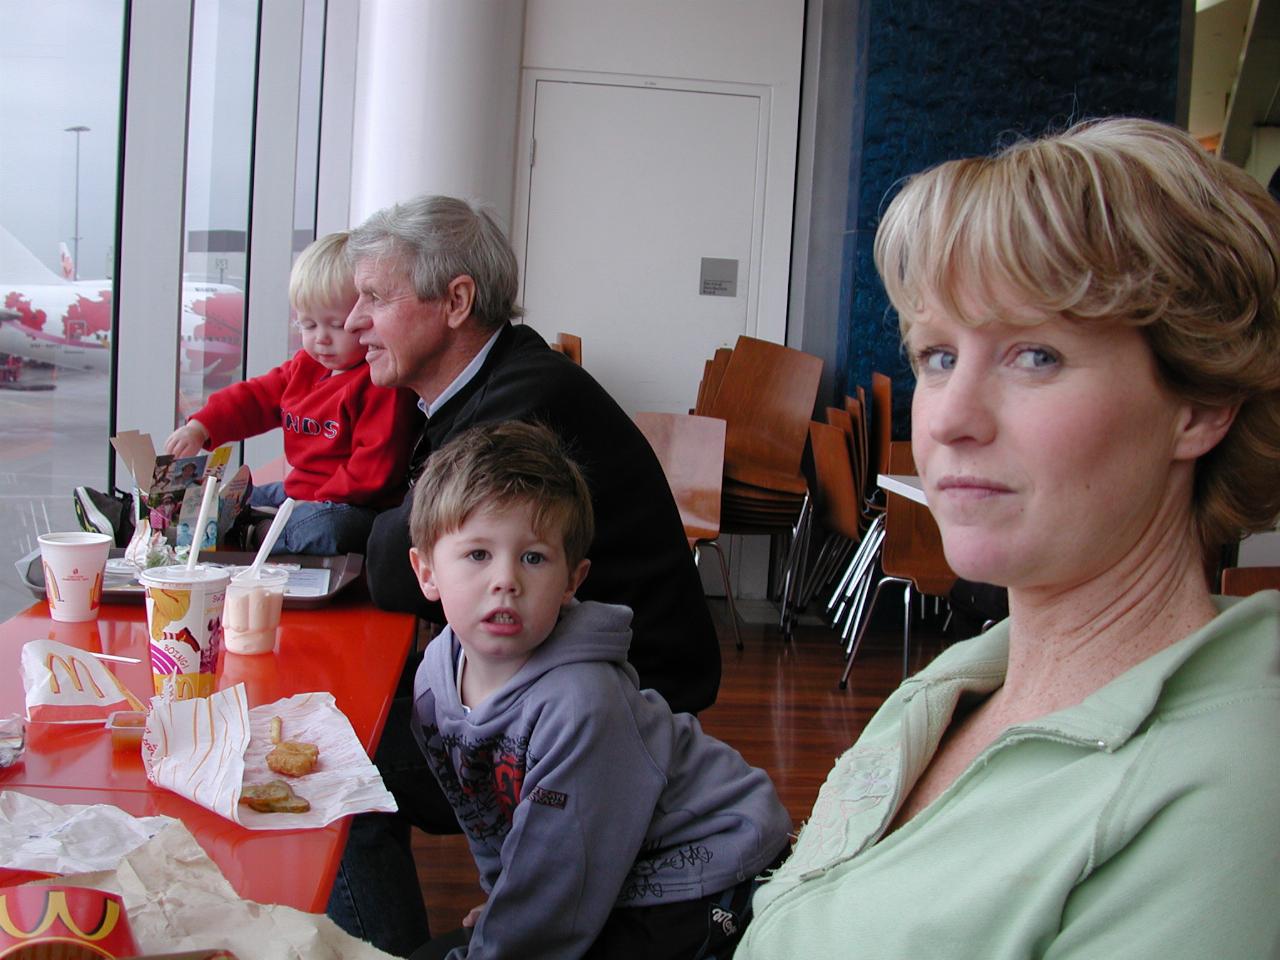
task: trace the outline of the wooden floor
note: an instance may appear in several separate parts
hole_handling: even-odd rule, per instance
[[[835,758],[855,740],[862,727],[901,679],[901,627],[890,618],[875,624],[859,654],[847,691],[836,687],[843,661],[833,632],[821,626],[800,626],[791,645],[783,645],[775,626],[742,625],[745,651],[735,651],[723,601],[713,600],[723,659],[723,674],[717,703],[699,716],[705,730],[737,748],[751,764],[768,770],[797,827],[807,817],[818,790]],[[432,931],[439,934],[457,928],[463,914],[483,901],[474,866],[463,836],[430,836],[415,830],[414,852]],[[942,648],[938,629],[927,624],[913,626],[912,671],[918,670]]]

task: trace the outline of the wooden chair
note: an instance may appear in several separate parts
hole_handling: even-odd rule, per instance
[[[886,585],[897,584],[903,587],[904,611],[903,644],[903,678],[909,674],[911,607],[913,591],[926,596],[945,597],[957,579],[945,559],[940,531],[928,507],[892,493],[886,493],[884,535],[880,550],[880,563],[884,574],[877,583],[869,607],[859,615],[860,626],[846,656],[846,663],[839,683],[840,689],[846,689],[852,666],[882,590]],[[892,463],[902,469],[904,452],[900,449],[893,453],[898,459]],[[904,453],[910,455],[909,444]]]
[[[810,423],[810,445],[814,472],[815,514],[827,532],[812,564],[812,570],[803,582],[799,605],[803,609],[816,593],[845,561],[862,538],[863,526],[853,464],[844,430],[840,427],[814,421]]]
[[[555,341],[548,344],[555,351],[563,354],[580,366],[582,365],[582,353],[581,338],[576,335],[560,332]]]
[[[802,585],[799,604],[802,609],[808,606],[816,594],[826,586],[845,563],[861,538],[866,525],[861,511],[860,480],[863,467],[860,463],[851,417],[846,409],[827,407],[825,425],[837,431],[844,444],[842,464],[834,440],[837,434],[820,431],[815,437],[814,424],[810,424],[810,446],[814,462],[813,482],[817,493],[817,505],[824,515],[822,519],[828,533],[817,552],[811,569]],[[852,516],[847,512],[852,503]],[[833,506],[836,513],[830,516]]]
[[[680,513],[688,542],[696,563],[704,546],[714,550],[719,561],[737,650],[743,649],[734,596],[726,558],[719,542],[725,423],[721,420],[701,416],[646,412],[635,415],[635,422],[652,447],[662,466]]]
[[[800,466],[822,370],[822,359],[772,342],[739,336],[712,404],[711,415],[726,420],[725,476],[760,487],[796,494],[805,493]]]
[[[878,372],[872,372],[872,399],[873,407],[871,423],[872,428],[871,443],[871,463],[875,464],[879,473],[891,473],[888,462],[889,446],[892,441],[892,380],[887,376]]]
[[[822,370],[821,358],[766,341],[741,335],[737,341],[712,399],[710,414],[727,422],[721,521],[721,532],[739,534],[766,534],[774,537],[781,609],[780,626],[785,639],[790,637],[799,590],[798,571],[810,506],[808,485],[800,469]]]
[[[1225,596],[1247,596],[1262,590],[1273,589],[1280,589],[1280,566],[1259,566],[1257,567],[1230,567],[1223,569],[1221,577],[1221,594]]]
[[[718,348],[712,358],[707,361],[704,366],[704,375],[700,385],[693,412],[698,415],[706,416],[711,415],[712,407],[725,371],[732,353],[732,348]]]

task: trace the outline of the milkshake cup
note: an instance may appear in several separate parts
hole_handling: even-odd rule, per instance
[[[257,577],[251,577],[246,569],[232,577],[227,587],[223,616],[224,639],[227,652],[237,654],[264,654],[274,651],[277,630],[281,616],[285,587],[289,578],[288,570],[277,567],[266,566],[259,569]]]
[[[44,533],[38,539],[50,616],[53,620],[63,622],[83,622],[97,619],[102,594],[105,565],[114,539],[106,534],[88,532]]]
[[[225,593],[230,576],[226,569],[197,565],[189,570],[184,564],[145,569],[139,578],[146,591],[146,608],[150,639],[150,653],[155,693],[162,694],[167,678],[174,676],[176,699],[206,697],[214,692],[218,657],[223,641],[222,613]]]

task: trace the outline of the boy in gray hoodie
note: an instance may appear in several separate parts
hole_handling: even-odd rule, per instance
[[[693,716],[673,713],[657,692],[639,689],[635,671],[626,661],[631,613],[626,607],[572,599],[588,570],[593,521],[587,484],[550,429],[509,421],[472,428],[435,453],[416,488],[410,525],[412,562],[425,596],[442,603],[449,625],[428,647],[415,681],[414,732],[468,839],[488,899],[463,921],[471,936],[446,955],[450,958],[709,958],[729,956],[747,919],[755,878],[785,854],[791,823],[766,772],[749,766],[731,747],[705,734]],[[435,943],[415,956],[445,956],[445,943]]]

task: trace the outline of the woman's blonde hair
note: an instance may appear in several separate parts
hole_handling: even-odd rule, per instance
[[[353,269],[346,255],[349,232],[341,231],[323,236],[312,243],[299,254],[293,266],[290,277],[289,294],[291,306],[298,313],[315,312],[321,310],[349,306],[356,296]]]
[[[1208,406],[1240,406],[1233,425],[1222,441],[1197,462],[1193,508],[1203,545],[1212,548],[1273,525],[1280,514],[1280,206],[1246,173],[1208,154],[1185,132],[1153,121],[1121,118],[1079,123],[1062,133],[1010,145],[991,156],[951,161],[912,177],[886,210],[875,241],[875,261],[904,333],[928,303],[969,325],[994,320],[1033,324],[1055,316],[1082,323],[1120,323],[1141,329],[1167,386],[1180,399]]]

